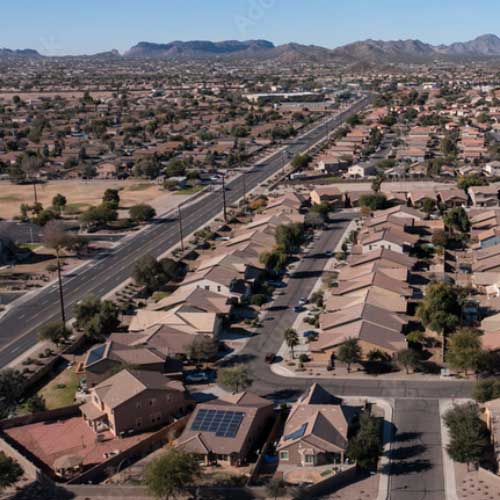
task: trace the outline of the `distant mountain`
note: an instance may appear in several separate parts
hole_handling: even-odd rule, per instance
[[[34,58],[38,58],[42,57],[36,50],[32,49],[18,49],[14,50],[6,48],[0,48],[0,58],[27,58],[25,59]]]
[[[333,53],[336,58],[344,60],[377,62],[425,60],[442,57],[486,58],[500,56],[500,39],[496,35],[488,34],[467,42],[460,42],[449,45],[443,45],[435,46],[416,40],[381,41],[371,40],[356,42],[334,49]]]
[[[274,48],[274,43],[264,40],[255,40],[241,41],[232,40],[228,41],[215,42],[207,41],[176,41],[165,44],[161,44],[146,42],[141,42],[125,52],[124,57],[133,58],[157,58],[161,59],[180,58],[198,58],[218,56],[223,56],[247,53],[251,54],[262,51],[266,51]]]

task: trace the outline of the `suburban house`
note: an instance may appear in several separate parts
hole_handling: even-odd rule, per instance
[[[270,426],[274,417],[273,403],[252,393],[244,392],[239,394],[225,395],[218,399],[198,404],[191,416],[182,434],[174,445],[177,449],[201,456],[207,465],[221,462],[235,466],[241,465],[247,462],[250,453],[265,441],[266,431],[270,430]]]
[[[106,343],[93,346],[88,350],[82,367],[85,371],[85,375],[88,387],[91,387],[98,384],[117,371],[120,367],[133,366],[138,369],[143,370],[148,370],[160,372],[165,372],[167,365],[167,358],[163,354],[152,348],[139,346],[135,347],[120,344],[115,341],[108,340]],[[170,365],[170,369],[177,373],[182,372],[182,364],[171,360]],[[175,367],[171,366],[173,362],[177,365]]]
[[[493,445],[494,455],[498,465],[500,465],[500,399],[495,399],[484,403],[485,414],[484,414],[487,427],[490,432],[491,440]]]
[[[395,225],[392,225],[379,231],[378,230],[365,232],[366,233],[358,235],[358,243],[364,253],[379,249],[386,249],[401,253],[407,251],[411,248],[418,242],[419,238],[417,235],[411,234],[406,232]]]
[[[336,186],[327,185],[325,186],[316,186],[310,193],[311,204],[321,204],[325,203],[333,207],[338,207],[342,206],[342,194]]]
[[[483,168],[483,172],[489,176],[494,177],[499,177],[500,175],[500,161],[491,161],[493,162],[488,162]]]
[[[83,416],[91,428],[96,432],[108,431],[117,436],[146,431],[153,428],[161,427],[186,414],[189,409],[194,405],[183,385],[180,381],[172,380],[159,372],[124,369],[90,389],[89,400],[80,407]]]
[[[450,189],[446,190],[442,190],[437,192],[438,202],[445,205],[449,208],[457,207],[466,206],[468,202],[468,197],[463,190],[459,189]]]
[[[377,169],[373,164],[367,163],[364,164],[361,163],[350,166],[347,171],[347,176],[353,178],[363,178],[375,176],[377,173]]]
[[[370,262],[377,262],[385,267],[404,267],[410,270],[416,265],[417,259],[411,257],[403,253],[393,251],[386,248],[380,248],[358,255],[350,255],[347,260],[349,266],[354,267],[366,264]]]
[[[340,400],[329,393],[321,385],[314,383],[292,406],[286,422],[283,434],[277,446],[280,464],[304,467],[311,467],[329,464],[344,464],[344,458],[347,447],[350,427],[360,409],[345,405]]]
[[[499,207],[499,195],[498,197],[499,189],[497,186],[473,186],[468,188],[468,193],[472,203],[473,207]]]
[[[492,247],[500,244],[500,227],[493,227],[495,228],[488,229],[480,232],[476,234],[477,240],[478,238],[479,245],[481,249]]]

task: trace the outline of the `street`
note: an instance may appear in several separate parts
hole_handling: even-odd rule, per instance
[[[109,256],[105,256],[64,278],[66,318],[71,318],[74,305],[86,295],[91,294],[101,297],[115,288],[131,276],[137,259],[147,254],[157,257],[179,243],[179,235],[178,220],[174,219],[159,219],[147,229],[116,248]],[[37,342],[37,331],[41,325],[59,319],[59,299],[56,285],[52,285],[21,304],[13,307],[0,321],[0,368],[8,365]],[[253,166],[245,175],[245,186],[240,177],[227,184],[226,202],[230,205],[243,196],[245,189],[249,191],[262,183],[284,166],[284,156],[282,152],[278,152],[266,161]],[[183,233],[187,235],[197,230],[222,211],[223,205],[221,191],[214,191],[194,204],[182,210]],[[370,102],[370,97],[366,97],[348,109],[290,143],[286,148],[289,157],[302,152],[325,136],[349,116],[364,108]]]

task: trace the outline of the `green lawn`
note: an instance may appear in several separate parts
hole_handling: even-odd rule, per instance
[[[126,190],[129,191],[140,191],[148,189],[152,186],[152,183],[138,183],[127,187]]]
[[[74,402],[74,397],[79,385],[80,376],[76,374],[72,368],[67,368],[52,380],[37,393],[45,399],[47,409],[54,409],[72,405]]]
[[[25,249],[34,250],[42,246],[40,243],[24,243],[26,244],[21,244],[19,246],[18,244],[19,248]]]

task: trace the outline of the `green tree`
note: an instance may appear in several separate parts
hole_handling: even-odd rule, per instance
[[[463,233],[468,233],[470,226],[470,222],[466,212],[463,207],[456,207],[448,210],[445,214],[443,218],[444,223],[447,228],[452,231],[457,231]]]
[[[46,411],[46,405],[45,401],[43,397],[37,394],[35,394],[27,400],[24,406],[29,413],[36,413]]]
[[[129,210],[129,214],[131,219],[136,223],[142,223],[151,221],[156,215],[156,212],[154,208],[147,204],[139,204],[132,206]]]
[[[65,196],[61,194],[58,193],[53,197],[52,202],[52,206],[60,213],[63,211],[66,206],[67,202],[67,200]]]
[[[467,403],[448,410],[443,419],[449,430],[450,436],[450,442],[447,447],[447,451],[449,455],[454,461],[467,464],[468,470],[471,463],[476,464],[485,458],[486,450],[489,444],[488,433],[485,424],[480,417],[479,407],[473,403]]]
[[[118,328],[119,324],[119,311],[117,306],[112,302],[108,300],[102,301],[95,296],[89,295],[80,301],[75,307],[75,317],[77,327],[83,330],[88,337],[94,340],[101,340]]]
[[[294,356],[294,350],[299,344],[299,339],[297,331],[291,328],[288,329],[284,331],[284,338],[287,345],[290,350],[290,352],[293,359]]]
[[[291,165],[296,169],[303,169],[307,167],[310,163],[312,161],[312,157],[310,155],[306,154],[297,154],[292,160]]]
[[[387,208],[388,204],[385,194],[381,193],[377,193],[373,194],[367,195],[362,195],[360,198],[359,203],[361,207],[369,208],[371,211],[377,210],[381,210]]]
[[[358,465],[361,469],[376,469],[378,461],[382,453],[382,445],[380,424],[378,420],[366,413],[361,413],[358,432],[349,440],[346,452],[346,455]]]
[[[0,452],[0,490],[2,490],[13,485],[22,478],[24,472],[18,462],[7,456],[4,452]]]
[[[115,210],[103,205],[95,207],[89,207],[80,217],[80,221],[82,225],[88,228],[98,228],[106,225],[112,222],[117,220],[118,216],[117,212]]]
[[[41,328],[39,333],[38,338],[43,341],[48,341],[52,342],[57,345],[64,343],[69,337],[71,335],[71,331],[67,327],[61,323],[57,322],[58,323],[50,323],[45,325]]]
[[[373,180],[371,186],[373,192],[375,193],[379,193],[383,182],[384,180],[384,176],[380,175],[378,175]]]
[[[114,210],[118,209],[120,201],[119,191],[117,189],[107,188],[103,195],[102,202],[103,207]]]
[[[435,200],[431,198],[425,197],[422,201],[422,209],[425,213],[429,215],[434,212],[435,208],[436,208],[436,204]]]
[[[461,189],[467,191],[469,187],[478,186],[484,186],[489,184],[486,179],[475,174],[471,174],[473,175],[463,176],[459,177],[457,181],[457,186]]]
[[[170,259],[166,259],[159,261],[152,256],[147,255],[137,260],[133,273],[133,278],[136,283],[145,287],[146,291],[149,293],[156,291],[177,275],[178,267],[178,263]]]
[[[459,370],[464,370],[466,377],[469,370],[474,370],[478,368],[480,357],[482,351],[479,331],[471,328],[463,328],[450,335],[450,337],[446,359],[449,365],[453,368]]]
[[[278,274],[285,267],[288,260],[288,256],[282,251],[276,248],[269,252],[263,252],[259,257],[259,262],[264,265],[267,271],[274,274]]]
[[[432,238],[432,244],[437,247],[442,248],[447,248],[450,243],[451,239],[449,233],[445,230],[438,230],[433,233]]]
[[[234,393],[238,393],[246,389],[252,385],[253,379],[249,369],[242,365],[224,368],[219,369],[217,375],[217,381],[229,389]]]
[[[500,398],[500,378],[491,378],[477,381],[473,390],[473,396],[475,400],[481,403]]]
[[[194,480],[201,475],[201,471],[198,458],[192,454],[186,454],[179,451],[174,448],[170,448],[166,453],[155,459],[151,463],[146,466],[144,480],[145,484],[152,495],[156,498],[168,500],[174,496],[186,493],[193,484]]]
[[[287,254],[290,255],[298,252],[305,240],[304,229],[304,225],[299,223],[291,223],[289,224],[284,224],[277,226],[275,233],[275,237],[278,248]]]
[[[0,418],[6,418],[9,414],[17,406],[17,400],[22,396],[26,381],[24,376],[19,371],[8,368],[0,371]]]
[[[417,352],[412,349],[403,349],[397,353],[397,360],[400,365],[403,366],[408,375],[410,369],[416,369],[418,366],[420,361],[420,357]]]
[[[362,352],[357,339],[352,338],[346,340],[339,348],[337,354],[337,359],[347,365],[347,370],[349,374],[351,370],[351,365],[360,361],[361,359]]]

